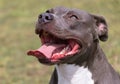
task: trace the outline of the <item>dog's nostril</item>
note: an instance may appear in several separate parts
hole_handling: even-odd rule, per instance
[[[48,15],[44,18],[47,20],[52,20],[53,18],[53,16],[52,15]]]
[[[39,15],[38,19],[39,17],[39,22],[46,22],[44,23],[49,22],[52,20],[53,20],[53,15],[50,13],[44,13],[40,15]]]
[[[46,20],[50,20],[51,18],[48,16],[45,17]]]

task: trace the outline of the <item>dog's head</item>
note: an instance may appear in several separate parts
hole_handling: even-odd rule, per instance
[[[38,20],[36,24],[36,28],[35,30],[36,34],[38,34],[41,40],[41,46],[39,49],[30,51],[29,50],[28,55],[32,55],[38,58],[41,63],[51,65],[49,64],[70,63],[78,59],[86,59],[87,57],[88,56],[86,54],[89,50],[89,52],[93,52],[91,51],[93,47],[93,46],[97,45],[97,44],[99,40],[104,41],[106,41],[108,37],[108,33],[107,24],[105,20],[102,16],[98,16],[91,14],[88,13],[84,11],[76,9],[70,9],[62,7],[58,7],[51,9],[46,11],[46,12],[39,15]]]

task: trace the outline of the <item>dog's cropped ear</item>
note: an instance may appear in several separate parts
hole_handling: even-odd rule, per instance
[[[92,15],[95,20],[97,28],[98,36],[101,41],[106,41],[108,38],[108,30],[107,26],[108,28],[105,18],[102,16]]]

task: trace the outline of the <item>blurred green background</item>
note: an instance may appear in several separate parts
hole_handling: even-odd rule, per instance
[[[108,23],[109,27],[109,37],[108,41],[104,43],[100,42],[102,47],[104,50],[107,56],[109,61],[115,69],[119,72],[120,72],[120,0],[0,0],[0,84],[48,84],[48,83],[53,67],[39,64],[39,63],[36,58],[32,57],[28,57],[26,54],[27,50],[32,49],[36,49],[39,45],[40,47],[40,42],[38,38],[35,34],[34,32],[35,24],[38,15],[43,12],[50,8],[57,6],[63,6],[71,8],[76,8],[88,11],[89,12],[94,14],[103,15],[106,19]]]

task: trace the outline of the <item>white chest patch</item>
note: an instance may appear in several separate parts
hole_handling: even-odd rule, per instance
[[[94,84],[94,80],[92,79],[92,75],[90,71],[89,72],[88,68],[81,67],[71,64],[73,65],[67,64],[63,64],[59,65],[56,65],[56,67],[58,75],[58,84]]]

